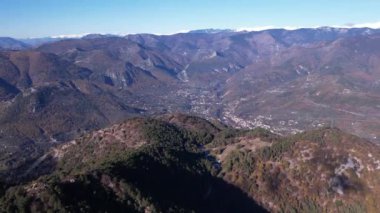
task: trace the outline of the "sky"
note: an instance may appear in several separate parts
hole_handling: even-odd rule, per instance
[[[18,38],[31,38],[51,36],[74,35],[81,35],[90,33],[113,34],[131,34],[140,33],[171,34],[190,30],[211,28],[224,29],[240,29],[255,30],[267,28],[290,28],[328,26],[367,26],[380,28],[380,0],[256,0],[0,0],[0,36],[6,36]]]

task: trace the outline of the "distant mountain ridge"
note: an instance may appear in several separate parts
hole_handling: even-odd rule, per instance
[[[123,35],[111,34],[91,33],[80,35],[67,35],[53,36],[30,38],[20,38],[20,39],[8,37],[0,37],[0,49],[7,50],[20,50],[30,48],[37,47],[41,45],[67,39],[80,39],[85,38],[89,39],[111,37],[123,37]],[[229,29],[220,29],[214,28],[191,30],[181,33],[206,34],[225,33],[248,32],[261,32],[266,31],[287,30],[287,28],[283,28],[279,27],[278,28],[274,27],[275,28],[262,29],[258,28],[255,31],[255,28]],[[336,27],[322,26],[324,27],[309,28],[305,27],[295,28],[289,31],[298,30],[320,30],[334,32],[339,32],[343,34],[348,31],[361,31],[365,30],[369,34],[374,33],[378,33],[379,29],[371,28],[340,27]],[[125,37],[134,34],[126,34]],[[173,33],[171,35],[180,34],[178,33]],[[150,33],[144,33],[148,34],[155,35]]]
[[[209,28],[211,29],[207,29],[191,30],[186,33],[205,33],[207,34],[222,33],[235,32],[235,30],[229,29],[215,29]]]
[[[0,50],[20,50],[25,49],[29,47],[26,43],[24,43],[21,41],[8,37],[0,37]]]
[[[45,44],[55,42],[63,39],[59,38],[51,37],[45,37],[43,38],[33,38],[17,39],[20,41],[30,46],[31,47],[37,47],[43,44]]]

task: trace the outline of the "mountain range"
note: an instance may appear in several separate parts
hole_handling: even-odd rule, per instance
[[[210,203],[205,208],[219,209],[242,206],[241,211],[256,207],[271,211],[314,210],[318,212],[332,208],[352,210],[376,209],[378,143],[380,139],[380,95],[380,30],[365,28],[325,28],[289,30],[276,29],[253,32],[226,30],[200,30],[170,35],[139,34],[122,36],[93,34],[73,39],[47,39],[23,41],[0,37],[0,181],[4,182],[3,207],[11,210],[22,206],[41,211],[64,209],[68,211],[91,211],[98,208],[85,193],[79,197],[83,202],[75,203],[71,200],[70,187],[104,193],[115,198],[106,205],[112,209],[128,208],[135,211],[202,210],[203,202]],[[168,203],[163,202],[162,190],[143,191],[146,182],[134,183],[133,175],[115,173],[117,166],[139,176],[143,171],[134,170],[146,160],[159,168],[144,168],[156,171],[158,176],[174,168],[174,162],[183,162],[174,169],[182,179],[188,171],[195,182],[204,178],[216,185],[207,198],[200,199],[209,189],[200,187],[194,193],[194,203],[188,204],[180,197],[168,197]],[[243,203],[232,200],[231,206],[219,206],[217,200],[228,197],[218,197],[219,193],[236,193]],[[160,134],[140,133],[131,122],[141,126],[159,123]],[[156,159],[150,152],[162,154],[162,149],[170,147],[168,140],[186,144],[175,144],[173,153],[168,154],[169,159]],[[192,124],[184,122],[194,118],[203,128],[194,127],[197,137],[191,136]],[[248,138],[249,129],[259,128],[264,136]],[[169,119],[173,113],[184,113],[199,116],[208,120],[177,115]],[[28,198],[25,205],[15,204],[17,197]],[[310,168],[318,168],[319,174],[325,174],[320,181],[314,178],[316,170]],[[123,184],[126,188],[107,188],[106,185]],[[178,139],[167,138],[151,139],[173,134]],[[187,156],[188,152],[204,156]],[[131,157],[119,157],[131,152]],[[147,156],[142,160],[133,156]],[[55,199],[46,204],[48,197]],[[322,186],[318,193],[315,186]],[[51,185],[43,185],[46,180]]]

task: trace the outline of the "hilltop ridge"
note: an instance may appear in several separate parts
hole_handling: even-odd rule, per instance
[[[20,185],[6,189],[0,202],[1,207],[8,211],[29,210],[33,212],[53,210],[89,212],[93,210],[114,211],[128,210],[141,212],[148,211],[232,211],[251,212],[255,210],[259,211],[284,212],[295,211],[299,212],[350,211],[376,212],[379,203],[378,196],[380,169],[380,146],[345,133],[335,128],[325,128],[288,137],[281,137],[263,129],[245,130],[234,129],[217,122],[211,122],[197,117],[180,114],[174,114],[148,118],[134,118],[108,128],[92,132],[61,146],[52,149],[47,157],[33,167],[33,172],[45,171],[45,175]],[[52,167],[48,172],[47,166]]]

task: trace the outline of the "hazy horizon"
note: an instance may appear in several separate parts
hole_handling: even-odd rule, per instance
[[[299,2],[294,0],[266,1],[251,1],[245,0],[237,2],[230,0],[219,2],[208,0],[177,1],[171,0],[158,1],[146,0],[107,1],[97,0],[59,0],[55,1],[43,0],[30,1],[26,0],[5,0],[0,2],[0,36],[5,36],[17,38],[35,38],[70,35],[72,36],[96,33],[103,34],[117,34],[121,35],[142,33],[161,34],[173,34],[186,31],[200,29],[246,29],[250,30],[274,28],[313,28],[321,26],[342,27],[361,27],[380,28],[380,17],[378,10],[380,2],[368,0],[347,2],[342,0],[338,0],[333,2],[325,0],[309,2]]]
[[[234,32],[258,32],[268,30],[280,29],[292,31],[292,30],[307,29],[331,28],[340,29],[366,28],[373,29],[380,29],[380,22],[373,23],[357,24],[353,26],[344,25],[346,26],[324,26],[302,27],[297,27],[287,26],[283,27],[269,26],[265,26],[251,27],[235,29],[227,28],[203,28],[186,30],[182,30],[177,32],[167,33],[153,33],[155,32],[149,33],[144,32],[138,33],[123,33],[125,34],[119,33],[117,34],[104,32],[98,33],[100,32],[93,32],[77,34],[50,35],[39,37],[13,37],[5,35],[0,35],[0,37],[7,37],[15,39],[24,40],[43,39],[50,38],[54,39],[75,38],[80,38],[84,37],[88,35],[101,35],[120,36],[120,37],[129,35],[144,34],[149,34],[153,35],[162,36],[169,35],[167,36],[183,33],[188,33],[193,31],[208,30],[230,30]]]

